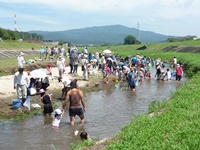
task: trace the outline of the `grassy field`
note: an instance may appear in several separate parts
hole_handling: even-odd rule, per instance
[[[42,45],[45,49],[46,46],[54,46],[52,45],[42,44],[34,43],[18,42],[9,41],[7,42],[0,42],[0,51],[3,50],[8,50],[6,51],[13,50],[19,50],[17,51],[26,50],[31,50],[31,48],[34,48],[35,50],[39,50]],[[13,74],[17,71],[17,55],[16,57],[10,58],[1,58],[0,61],[0,76],[3,76]],[[32,55],[24,56],[25,60],[26,61],[30,59],[34,59],[36,57],[40,58],[39,57],[39,52],[38,55]],[[36,62],[36,65],[38,63],[40,62]],[[35,65],[35,64],[33,65],[34,67]]]
[[[22,42],[14,41],[16,42],[12,41],[3,41],[5,42],[0,42],[0,50],[31,50],[31,48],[37,49],[37,50],[42,46],[43,46],[45,47],[50,45],[45,44],[32,43]]]

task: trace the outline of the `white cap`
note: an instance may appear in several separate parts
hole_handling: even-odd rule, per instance
[[[56,109],[55,112],[55,113],[59,115],[62,114],[61,110],[60,109]]]

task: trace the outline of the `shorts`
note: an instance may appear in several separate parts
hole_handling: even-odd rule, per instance
[[[44,104],[44,114],[49,114],[53,112],[53,108],[51,104],[49,102],[48,104]]]
[[[70,89],[70,87],[64,87],[62,90],[62,91],[67,93]]]
[[[74,118],[77,114],[79,116],[84,114],[83,111],[83,109],[81,108],[70,108],[69,111],[69,116],[74,116]]]
[[[133,88],[134,90],[135,88],[135,81],[132,81],[132,79],[129,83],[129,85],[132,91]]]

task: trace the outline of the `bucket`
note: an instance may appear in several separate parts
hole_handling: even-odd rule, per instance
[[[176,72],[172,72],[171,74],[173,78],[174,77],[176,76]]]
[[[99,85],[99,83],[95,83],[95,87],[98,87]]]
[[[16,110],[20,108],[22,104],[22,100],[18,99],[13,99],[12,102],[13,109]]]

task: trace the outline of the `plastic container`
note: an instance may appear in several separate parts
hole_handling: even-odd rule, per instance
[[[12,101],[12,105],[14,110],[18,110],[21,106],[22,104],[22,100],[18,99],[13,99]]]

